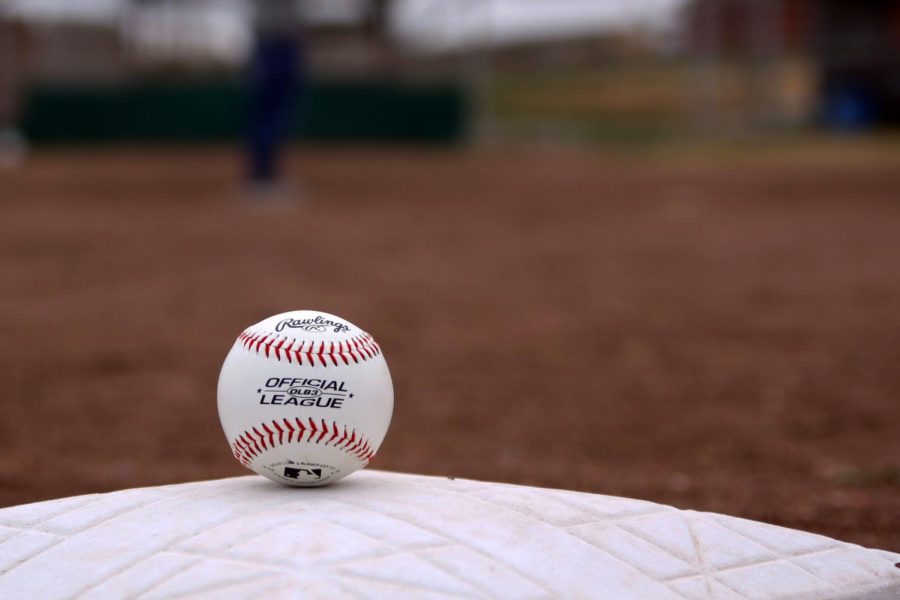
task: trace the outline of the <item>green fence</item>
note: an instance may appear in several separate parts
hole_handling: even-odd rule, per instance
[[[246,95],[239,82],[223,81],[147,83],[108,87],[36,86],[30,92],[24,127],[26,135],[33,143],[105,142],[126,141],[211,141],[236,139],[244,135],[246,119]],[[317,140],[377,140],[446,143],[460,140],[465,136],[469,107],[463,86],[455,84],[407,84],[391,82],[324,83],[314,84],[307,98],[297,106],[292,125],[293,136]]]

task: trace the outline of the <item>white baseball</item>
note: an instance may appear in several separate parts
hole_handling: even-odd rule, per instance
[[[296,486],[317,486],[331,483],[367,465],[380,447],[389,426],[393,409],[393,389],[389,370],[378,345],[370,335],[344,319],[319,311],[293,311],[268,318],[242,332],[224,362],[218,382],[218,410],[223,429],[236,459],[248,468],[274,481]]]

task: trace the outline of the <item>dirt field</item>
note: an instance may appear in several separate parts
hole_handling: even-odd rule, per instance
[[[639,161],[589,150],[546,148],[521,151],[499,148],[472,151],[401,149],[302,149],[291,160],[309,200],[291,209],[255,208],[238,194],[237,160],[227,149],[42,151],[24,169],[0,173],[0,506],[89,492],[243,474],[219,430],[214,387],[222,360],[240,330],[268,315],[294,308],[317,308],[345,316],[372,332],[382,344],[394,375],[397,404],[392,429],[372,467],[559,487],[635,497],[801,528],[900,552],[900,158],[896,152],[851,159],[780,152],[767,159],[661,157]]]

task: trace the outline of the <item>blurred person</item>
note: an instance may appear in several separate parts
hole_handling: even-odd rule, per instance
[[[282,178],[280,159],[291,125],[291,120],[297,100],[304,95],[307,81],[304,38],[296,0],[255,0],[253,4],[255,11],[254,21],[255,41],[250,72],[250,129],[247,144],[252,192],[259,197],[285,197],[287,190]]]
[[[0,166],[14,166],[23,160],[26,148],[25,140],[18,129],[23,97],[24,69],[24,32],[21,24],[10,15],[4,5],[0,4]]]

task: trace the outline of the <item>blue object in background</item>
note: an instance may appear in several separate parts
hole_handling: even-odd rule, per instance
[[[292,117],[295,113],[295,103],[304,92],[307,78],[302,48],[294,37],[260,39],[256,46],[250,72],[249,123],[248,145],[250,177],[255,182],[263,183],[276,181],[279,175],[278,162],[280,151],[292,128]]]
[[[863,86],[848,84],[837,84],[826,90],[824,97],[823,118],[825,126],[830,129],[850,132],[867,130],[875,126],[879,117],[875,98],[873,93]]]

